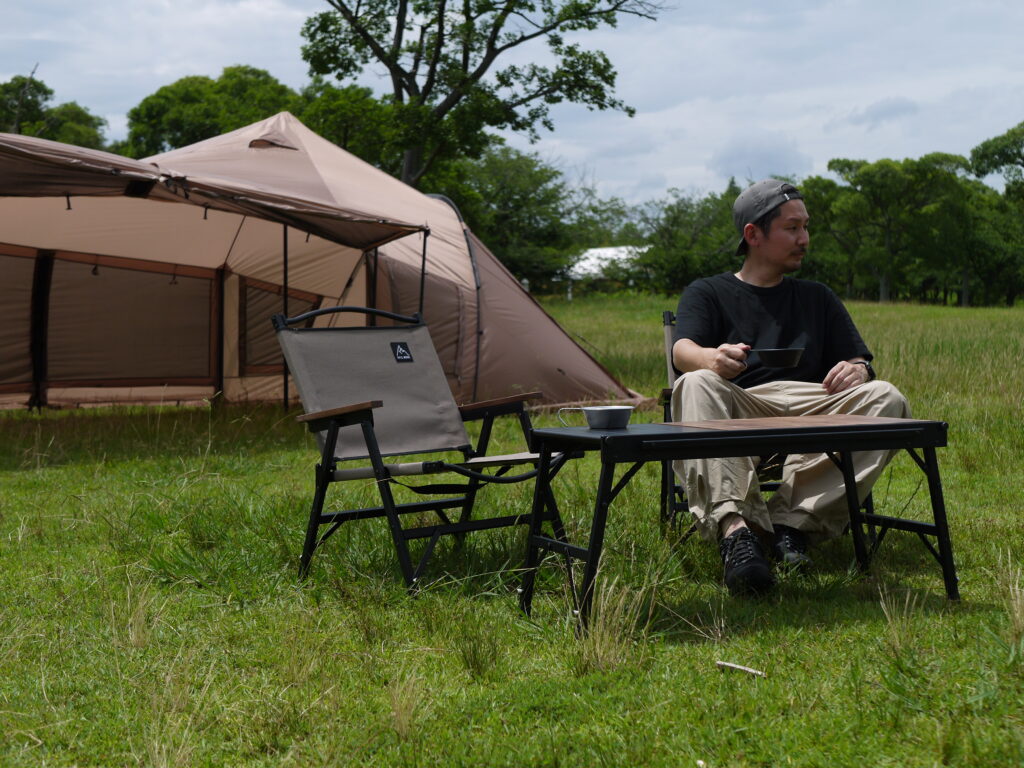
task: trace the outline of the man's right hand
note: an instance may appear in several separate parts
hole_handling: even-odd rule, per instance
[[[733,379],[745,370],[747,366],[746,359],[751,347],[747,344],[723,344],[714,349],[708,349],[708,360],[706,367],[726,379]]]

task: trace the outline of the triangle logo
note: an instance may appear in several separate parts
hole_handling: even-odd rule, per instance
[[[390,344],[396,363],[409,363],[414,362],[409,346],[407,342],[391,342]]]

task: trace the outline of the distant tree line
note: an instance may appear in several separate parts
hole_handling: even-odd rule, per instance
[[[791,180],[799,185],[811,216],[811,249],[800,275],[827,283],[843,297],[884,301],[899,300],[964,305],[1014,304],[1024,291],[1024,198],[1021,171],[1024,166],[1024,123],[1001,137],[984,142],[968,158],[935,152],[918,159],[867,161],[835,158],[827,166],[836,178],[817,176]],[[697,277],[738,268],[734,250],[737,237],[731,216],[732,202],[742,189],[733,180],[721,194],[689,195],[673,190],[668,199],[642,207],[640,217],[651,248],[640,255],[633,266],[633,282],[649,287],[684,286]],[[978,179],[1002,171],[1007,182],[1002,193]]]

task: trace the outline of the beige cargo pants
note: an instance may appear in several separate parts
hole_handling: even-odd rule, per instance
[[[784,524],[806,532],[813,542],[840,536],[849,520],[842,473],[825,454],[799,454],[786,457],[780,487],[767,503],[761,495],[755,468],[759,457],[674,461],[674,470],[686,489],[688,500],[702,536],[712,541],[718,538],[718,522],[731,513],[739,514],[750,524],[771,532],[774,524]],[[825,414],[853,414],[902,418],[910,418],[910,408],[904,396],[891,383],[875,380],[833,395],[826,394],[819,383],[780,381],[743,389],[709,370],[699,370],[682,375],[675,383],[672,399],[673,421]],[[859,498],[863,500],[895,451],[862,451],[853,456]]]

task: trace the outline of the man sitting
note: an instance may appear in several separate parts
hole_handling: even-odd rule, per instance
[[[870,352],[838,297],[824,284],[786,276],[800,268],[809,244],[808,213],[799,190],[785,182],[766,178],[742,192],[733,205],[733,218],[741,237],[736,254],[745,256],[740,270],[694,281],[683,291],[678,308],[673,357],[674,366],[684,373],[675,384],[671,402],[674,421],[841,413],[910,418],[907,400],[892,384],[875,379]],[[776,584],[757,532],[771,534],[773,559],[790,568],[809,568],[808,544],[841,535],[849,518],[842,474],[825,454],[787,456],[779,489],[766,503],[759,490],[755,457],[697,460],[674,463],[704,538],[719,541],[726,585],[733,594],[763,594]],[[894,453],[890,450],[857,453],[856,476],[859,498],[863,499]],[[804,348],[796,368],[767,368],[750,351],[759,348]]]

